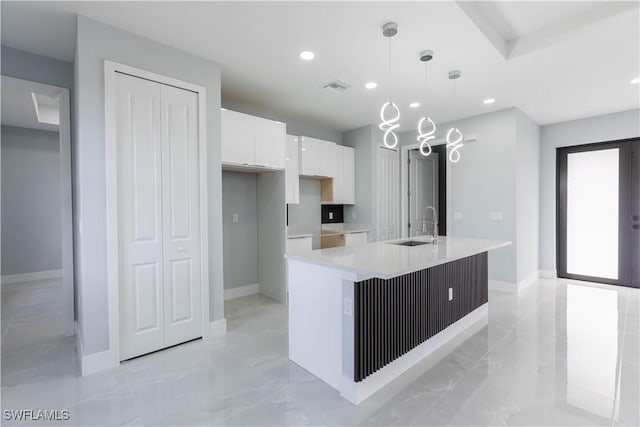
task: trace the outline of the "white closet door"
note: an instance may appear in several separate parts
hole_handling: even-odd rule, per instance
[[[163,186],[164,250],[164,305],[165,347],[173,345],[202,336],[202,308],[200,238],[198,144],[198,94],[189,91],[161,85],[161,103]]]
[[[161,162],[162,152],[160,132],[160,84],[118,73],[116,77],[116,131],[118,160],[119,238],[120,320],[121,359],[127,359],[162,348],[164,341],[162,203],[162,171]]]

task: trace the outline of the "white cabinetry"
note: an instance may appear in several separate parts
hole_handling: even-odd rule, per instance
[[[290,135],[286,135],[286,142],[285,172],[286,190],[286,195],[285,199],[287,204],[299,204],[299,146],[298,137]]]
[[[255,164],[261,166],[276,168],[281,169],[285,168],[285,139],[286,127],[284,123],[274,121],[258,117],[254,117],[255,131]]]
[[[222,134],[222,163],[234,165],[257,166],[279,169],[285,169],[285,130],[286,126],[282,123],[228,110],[222,108],[221,120]]]
[[[221,112],[222,162],[244,165],[251,165],[255,164],[254,136],[254,120],[253,116],[224,109]]]
[[[333,180],[333,202],[337,204],[355,204],[355,177],[354,173],[355,169],[354,160],[354,149],[349,147],[340,146],[336,146],[335,176]]]
[[[313,237],[309,236],[302,237],[288,238],[287,237],[286,248],[287,253],[292,253],[308,251],[312,251],[312,238]]]
[[[350,246],[367,243],[368,241],[368,233],[366,232],[360,232],[356,233],[345,233],[345,246]]]
[[[312,176],[334,178],[336,171],[335,167],[336,143],[330,142],[308,137],[300,137],[300,175],[307,176]]]

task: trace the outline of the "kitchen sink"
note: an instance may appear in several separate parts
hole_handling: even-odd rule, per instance
[[[412,247],[415,246],[419,246],[428,244],[432,244],[432,242],[421,241],[417,240],[405,240],[407,241],[391,242],[388,243],[398,245],[404,246],[408,246]]]

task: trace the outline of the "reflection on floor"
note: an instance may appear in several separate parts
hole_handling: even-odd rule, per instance
[[[62,336],[62,304],[60,283],[48,282],[13,285],[2,288],[2,409],[70,409],[71,421],[57,424],[86,425],[497,425],[640,425],[640,290],[557,280],[540,280],[518,295],[491,291],[488,324],[476,326],[357,407],[341,398],[338,393],[287,359],[287,308],[259,295],[226,301],[227,336],[204,341],[196,341],[124,363],[117,369],[85,377],[78,376],[74,339]]]

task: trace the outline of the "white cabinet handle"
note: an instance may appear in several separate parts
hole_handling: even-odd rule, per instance
[[[186,252],[187,252],[187,248],[182,247],[178,247],[177,250],[177,252],[181,253]]]

